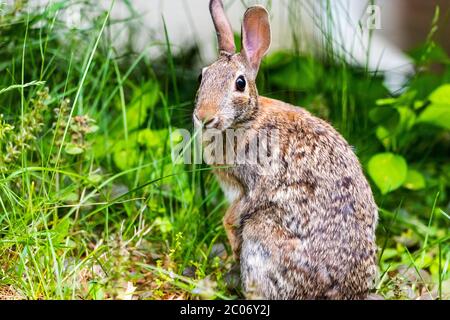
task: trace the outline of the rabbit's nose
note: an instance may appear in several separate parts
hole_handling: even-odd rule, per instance
[[[201,109],[197,111],[195,115],[198,120],[203,123],[203,124],[206,128],[210,128],[214,126],[218,121],[217,117],[215,116],[215,112],[210,112],[213,110],[209,110]]]

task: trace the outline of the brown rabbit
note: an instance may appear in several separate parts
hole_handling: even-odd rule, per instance
[[[268,50],[271,42],[271,36],[268,12],[261,6],[249,7],[244,16],[242,30],[242,53],[235,53],[234,36],[220,0],[211,0],[210,9],[218,37],[220,53],[218,60],[203,70],[200,88],[197,96],[194,122],[205,130],[214,129],[223,134],[231,130],[242,130],[243,134],[239,139],[239,147],[232,145],[233,151],[250,148],[249,144],[257,137],[259,132],[278,132],[278,162],[273,164],[245,161],[226,167],[216,168],[215,173],[225,193],[230,196],[231,205],[224,219],[224,225],[234,253],[240,259],[243,287],[248,298],[281,299],[364,299],[372,287],[377,273],[376,260],[375,228],[377,221],[377,208],[369,185],[363,173],[358,160],[348,143],[332,126],[301,108],[278,101],[259,96],[255,83],[261,60]]]

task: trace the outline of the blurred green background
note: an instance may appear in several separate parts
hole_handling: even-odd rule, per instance
[[[114,28],[128,30],[131,34],[143,24],[131,1],[118,1],[127,14],[125,18],[112,16],[110,7],[102,8],[94,1],[56,1],[40,6],[23,1],[1,3],[0,19],[0,299],[242,299],[238,276],[221,222],[227,204],[209,168],[203,165],[185,165],[172,163],[171,150],[180,139],[176,129],[192,129],[191,118],[201,60],[198,43],[182,47],[172,45],[170,29],[164,27],[153,31],[157,36],[145,40],[145,49],[137,50],[130,35],[117,47]],[[304,52],[296,45],[295,32],[290,35],[292,47],[272,51],[263,63],[258,82],[260,94],[301,106],[333,124],[354,147],[371,183],[381,213],[377,233],[380,274],[374,292],[379,299],[450,299],[450,234],[450,61],[447,43],[440,35],[448,29],[448,12],[442,4],[439,11],[433,4],[432,14],[424,23],[428,32],[406,54],[413,62],[416,72],[401,91],[392,94],[383,83],[383,76],[363,66],[350,65],[330,47],[324,46],[322,53]],[[82,26],[70,24],[63,17],[75,7],[84,13]]]

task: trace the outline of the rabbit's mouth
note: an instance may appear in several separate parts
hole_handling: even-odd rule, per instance
[[[232,120],[225,117],[216,116],[211,118],[204,121],[202,121],[198,118],[196,114],[195,115],[194,113],[193,118],[194,125],[196,129],[201,129],[204,131],[211,130],[215,130],[224,131],[228,129],[232,126],[233,121]]]

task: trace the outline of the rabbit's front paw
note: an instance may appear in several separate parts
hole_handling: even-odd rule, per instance
[[[229,210],[225,216],[223,222],[224,227],[232,250],[234,259],[238,261],[240,257],[241,241],[239,236],[238,227],[239,227],[237,223],[235,222],[237,221],[234,210]]]
[[[233,254],[233,257],[237,262],[240,258],[240,249],[241,245],[237,230],[237,227],[234,225],[226,224],[224,221],[224,225],[225,229]]]

